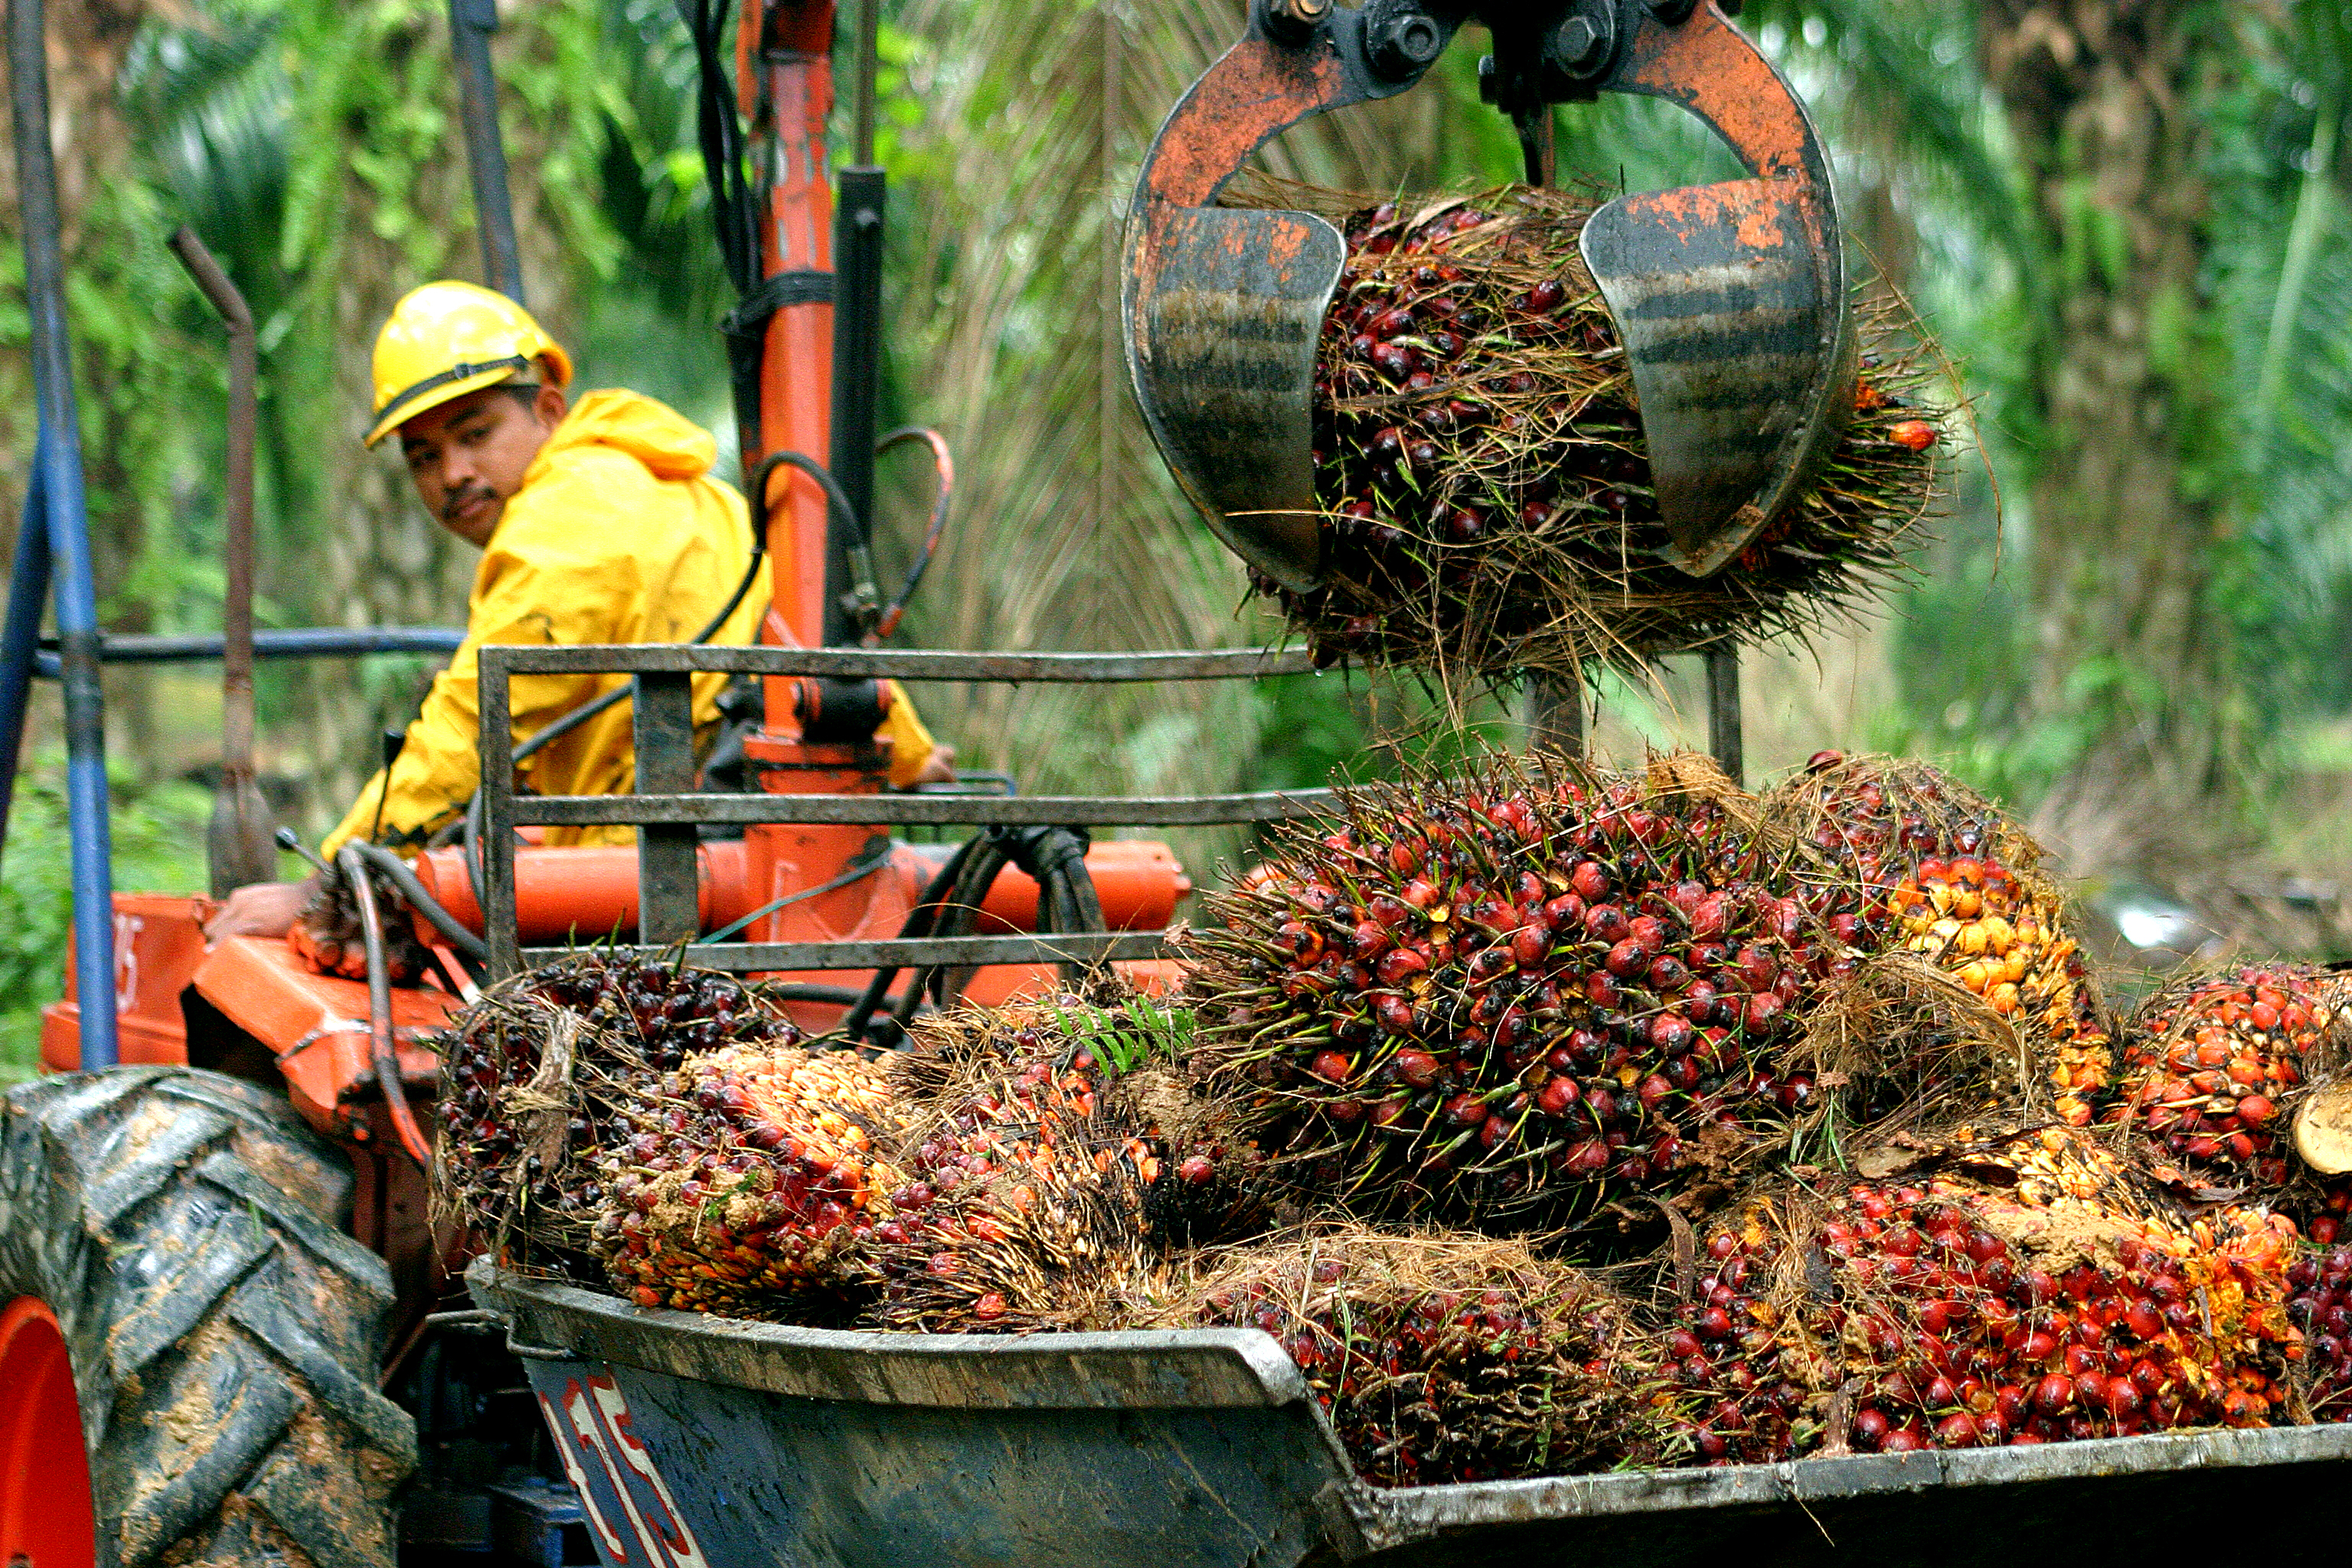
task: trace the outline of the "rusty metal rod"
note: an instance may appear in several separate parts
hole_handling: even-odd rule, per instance
[[[1738,653],[1737,645],[1727,640],[1708,647],[1704,655],[1707,680],[1709,750],[1733,784],[1744,787],[1744,738],[1742,727]]]
[[[739,973],[864,970],[881,968],[964,968],[1022,963],[1092,963],[1159,958],[1167,953],[1170,941],[1166,932],[1056,932],[1034,935],[856,940],[778,943],[708,943],[690,948],[691,962],[698,966]],[[552,946],[520,949],[518,967],[556,961],[573,950]],[[680,950],[674,944],[665,947],[623,945],[599,951],[649,959],[666,953],[675,962]]]
[[[1526,697],[1530,744],[1552,750],[1572,758],[1581,758],[1585,750],[1582,679],[1580,668],[1565,679],[1539,674],[1529,678]],[[1521,143],[1527,184],[1539,187],[1550,186],[1556,179],[1556,121],[1551,104],[1538,101],[1524,106],[1512,116]]]
[[[246,300],[193,230],[184,225],[170,237],[170,247],[223,321],[228,340],[229,362],[224,524],[225,594],[223,614],[223,763],[208,847],[214,895],[221,897],[236,887],[270,879],[275,868],[271,827],[255,782],[254,499],[257,405],[257,349],[255,323]]]
[[[1580,679],[1563,679],[1548,675],[1530,676],[1526,686],[1526,704],[1530,744],[1553,750],[1571,758],[1581,758],[1585,750],[1583,691]]]
[[[481,649],[483,684],[521,674],[646,673],[679,670],[847,679],[885,678],[904,681],[1056,682],[1082,683],[1258,679],[1318,673],[1308,652],[1251,648],[1129,653],[996,654],[929,649],[804,648],[771,645],[488,645]]]
[[[448,21],[459,89],[460,110],[481,243],[486,283],[520,305],[525,302],[507,165],[499,121],[497,83],[489,49],[489,37],[499,26],[495,0],[448,0]]]
[[[642,795],[517,796],[509,820],[516,826],[829,824],[1171,826],[1267,822],[1336,811],[1341,803],[1336,793],[1320,789],[1197,796],[1012,796],[946,795],[803,795],[759,794],[646,793]]]

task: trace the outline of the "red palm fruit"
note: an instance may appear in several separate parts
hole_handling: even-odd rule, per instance
[[[1903,1451],[1897,1433],[1954,1446],[2075,1438],[2200,1425],[2259,1424],[2284,1416],[2286,1372],[2298,1349],[2287,1306],[2291,1285],[2311,1300],[2294,1310],[2308,1321],[2318,1310],[2325,1271],[2304,1259],[2290,1275],[2291,1229],[2274,1217],[2232,1210],[2182,1223],[2140,1191],[2146,1213],[2060,1194],[2032,1203],[2023,1188],[1993,1190],[1943,1184],[1929,1187],[1859,1185],[1826,1210],[1760,1200],[1706,1243],[1710,1272],[1675,1323],[1677,1382],[1687,1394],[1684,1434],[1709,1462],[1779,1461],[1815,1451],[1828,1436],[1822,1423],[1845,1403],[1848,1443],[1859,1450]],[[2152,1323],[2120,1303],[2147,1295],[2212,1304],[2213,1313]],[[1796,1400],[1759,1400],[1754,1390],[1787,1383],[1800,1390]],[[2352,1283],[2352,1252],[2337,1274]]]
[[[2343,974],[2305,966],[2273,963],[2167,987],[2151,995],[2125,1027],[2116,1103],[2107,1119],[2131,1124],[2148,1141],[2168,1179],[2189,1185],[2284,1187],[2294,1170],[2290,1133],[2279,1107],[2297,1101],[2305,1084],[2340,1070],[2352,1028]],[[2307,1181],[2281,1201],[2306,1226],[2325,1207]]]
[[[2352,1247],[2309,1248],[2293,1264],[2289,1276],[2291,1290],[2290,1313],[2305,1336],[2305,1355],[2301,1379],[2305,1401],[2315,1418],[2327,1423],[2352,1420]]]
[[[1297,1366],[1362,1479],[1390,1487],[1496,1480],[1659,1462],[1663,1436],[1622,1301],[1590,1275],[1538,1258],[1517,1243],[1442,1233],[1412,1236],[1328,1230],[1229,1255],[1148,1321],[1154,1325],[1258,1328],[1271,1335]]]
[[[885,1069],[848,1053],[739,1047],[691,1058],[672,1077],[666,1098],[649,1101],[634,1118],[651,1145],[608,1152],[601,1169],[611,1201],[597,1222],[593,1245],[615,1289],[639,1303],[747,1317],[800,1316],[810,1294],[851,1297],[874,1284],[874,1228],[898,1216],[887,1194],[907,1184],[907,1173],[878,1152],[877,1143],[895,1143],[900,1108]]]
[[[1538,1206],[1571,1220],[1632,1191],[1694,1181],[1682,1154],[1704,1134],[1714,1147],[1772,1137],[1806,1086],[1778,1061],[1819,981],[1790,943],[1771,931],[1790,902],[1755,890],[1764,855],[1696,763],[1664,758],[1655,778],[1494,759],[1457,780],[1378,786],[1349,799],[1346,822],[1301,823],[1277,831],[1264,875],[1214,903],[1194,939],[1199,1059],[1255,1087],[1260,1146],[1290,1151],[1314,1188],[1375,1213],[1481,1218]],[[1682,956],[1719,964],[1721,943],[1685,947],[1679,910],[1717,900],[1727,942],[1747,951],[1775,988],[1726,1007]],[[1339,1093],[1312,1065],[1322,1051],[1366,1050],[1358,1069],[1413,1091],[1361,1117],[1329,1113]],[[1347,953],[1367,924],[1392,947],[1369,994],[1349,980]],[[1326,929],[1328,955],[1304,974],[1281,954],[1282,929],[1301,923]],[[1484,1109],[1474,1142],[1443,1103],[1465,1095]],[[1426,845],[1399,865],[1389,846]],[[1395,956],[1426,953],[1425,969]],[[1314,889],[1333,901],[1309,909]]]
[[[662,1091],[664,1075],[691,1054],[735,1044],[787,1046],[800,1037],[780,1009],[732,976],[665,963],[583,952],[495,986],[455,1016],[439,1040],[445,1083],[433,1109],[442,1133],[434,1177],[436,1201],[509,1262],[558,1268],[589,1279],[597,1275],[589,1232],[606,1196],[599,1163],[635,1134],[634,1116]],[[550,1047],[561,1037],[562,1056],[551,1061]]]
[[[1190,1016],[1142,997],[1061,996],[929,1015],[914,1025],[912,1047],[886,1058],[905,1122],[894,1155],[909,1180],[888,1195],[896,1214],[874,1251],[880,1279],[870,1317],[888,1327],[998,1332],[1101,1325],[1092,1316],[1105,1301],[1144,1287],[1162,1248],[1251,1233],[1264,1225],[1256,1149],[1214,1100],[1191,1094],[1181,1064]],[[1337,1082],[1362,1078],[1353,1052],[1326,1051],[1336,1112],[1350,1123],[1365,1119],[1364,1101]]]
[[[2112,1095],[2112,1045],[2057,890],[2037,869],[2043,852],[2024,830],[1982,796],[1925,763],[1824,752],[1760,803],[1766,824],[1813,848],[1834,875],[1816,879],[1815,911],[1840,940],[1869,954],[1892,949],[1921,954],[1948,973],[2021,1036],[2035,1063],[2037,1093],[2070,1125],[2087,1125]],[[1918,1031],[1913,1058],[1887,1062],[1859,1096],[1864,1116],[1888,1110],[1936,1085],[1964,1096],[2016,1074],[2008,1058],[1980,1045],[1969,1065],[1974,1082],[1954,1086],[1955,1041],[1942,1031]]]

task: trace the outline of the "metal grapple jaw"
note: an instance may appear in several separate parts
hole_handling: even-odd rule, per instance
[[[1549,105],[1618,90],[1678,102],[1717,132],[1751,172],[1748,179],[1615,198],[1592,215],[1580,243],[1625,346],[1673,562],[1696,577],[1718,571],[1799,494],[1852,405],[1854,358],[1837,210],[1824,153],[1805,108],[1714,0],[1373,0],[1349,10],[1323,0],[1253,0],[1250,31],[1180,100],[1146,157],[1127,229],[1123,314],[1129,364],[1140,406],[1164,459],[1225,544],[1280,584],[1303,593],[1319,583],[1320,530],[1312,481],[1311,404],[1317,341],[1346,258],[1342,236],[1325,219],[1301,212],[1222,209],[1211,204],[1259,145],[1309,116],[1412,88],[1465,21],[1486,25],[1496,45],[1482,78],[1489,98],[1518,120],[1533,168],[1549,153]]]

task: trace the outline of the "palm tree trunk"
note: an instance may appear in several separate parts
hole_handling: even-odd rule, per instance
[[[2200,327],[2208,319],[2201,276],[2212,234],[2204,170],[2207,134],[2195,110],[2210,8],[2193,0],[1989,0],[1979,18],[1984,76],[2002,102],[2058,262],[2056,320],[2044,323],[2034,378],[2045,440],[2030,484],[2030,572],[2038,637],[2033,706],[2044,721],[2087,725],[2088,753],[2074,793],[2185,806],[2221,786],[2223,691],[2231,656],[2223,627],[2204,613],[2215,552],[2227,526],[2221,498],[2198,481],[2199,443],[2211,441],[2214,379],[2222,367]]]

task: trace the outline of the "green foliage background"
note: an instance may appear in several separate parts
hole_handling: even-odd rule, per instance
[[[1751,664],[1751,757],[1785,767],[1821,744],[1882,744],[1937,757],[2065,832],[2089,793],[2170,803],[2141,816],[2195,826],[2196,841],[2080,837],[2077,874],[2194,892],[2183,857],[2249,871],[2351,876],[2351,669],[2339,650],[2352,626],[2352,252],[2343,243],[2342,121],[2352,98],[2352,38],[2340,1],[1750,0],[1743,20],[1814,106],[1834,146],[1853,226],[1876,267],[1911,293],[1960,367],[1978,444],[1962,454],[1942,538],[1876,631]],[[423,279],[479,269],[439,0],[225,0],[96,13],[82,0],[50,0],[66,142],[73,331],[107,624],[127,631],[216,627],[223,373],[215,324],[163,246],[174,224],[191,223],[247,293],[262,327],[261,610],[266,625],[455,622],[471,563],[414,509],[396,473],[357,449],[368,337],[394,297]],[[884,0],[881,157],[894,179],[887,417],[940,424],[959,451],[959,519],[903,640],[999,648],[1210,646],[1264,640],[1273,628],[1237,614],[1241,573],[1184,515],[1130,408],[1114,333],[1117,233],[1133,169],[1167,104],[1238,29],[1238,0]],[[2030,26],[2090,27],[2127,9],[2179,47],[2179,83],[2200,136],[2179,168],[2202,194],[2188,291],[2145,305],[2145,346],[2176,396],[2149,437],[2177,455],[2175,489],[2220,519],[2189,543],[2200,632],[2177,663],[2095,644],[2051,652],[2051,616],[2107,586],[2038,566],[2069,524],[2048,483],[2066,454],[2051,398],[2071,372],[2067,303],[2132,289],[2134,213],[2105,205],[2087,152],[2035,145],[1993,60]],[[692,53],[667,0],[516,0],[495,44],[531,300],[596,384],[635,384],[730,437],[715,320],[727,304],[694,138]],[[1518,741],[1507,698],[1453,715],[1414,687],[1329,676],[1244,690],[923,692],[928,714],[974,766],[1011,768],[1033,789],[1268,788],[1393,766],[1383,737],[1420,747]],[[1475,97],[1474,30],[1414,94],[1302,127],[1267,149],[1275,172],[1369,191],[1515,174],[1516,142]],[[210,673],[117,673],[110,687],[119,886],[201,887],[202,790],[181,782],[213,755]],[[294,821],[315,832],[349,797],[381,726],[407,716],[426,662],[383,659],[263,673],[264,732]],[[32,1015],[61,973],[64,890],[54,751],[35,747],[0,869],[0,1075],[27,1062]],[[1615,99],[1562,110],[1562,168],[1640,189],[1737,173],[1697,123],[1654,101]],[[0,496],[12,517],[31,439],[14,203],[0,213]],[[1602,742],[1623,748],[1697,738],[1686,670],[1602,692]],[[884,567],[903,562],[926,499],[913,471],[886,474]],[[1200,835],[1178,844],[1198,878],[1238,842]],[[105,16],[131,25],[91,47]]]

